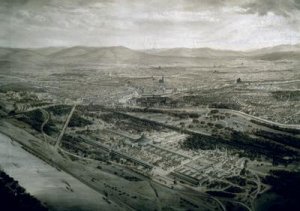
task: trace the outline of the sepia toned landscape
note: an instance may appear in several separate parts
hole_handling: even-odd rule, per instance
[[[300,47],[296,45],[272,48],[246,52],[227,52],[209,49],[177,49],[150,51],[137,51],[122,47],[92,48],[87,47],[34,49],[1,49],[1,132],[22,145],[22,147],[47,163],[70,174],[101,194],[106,204],[117,203],[120,209],[155,210],[165,209],[188,210],[228,210],[232,207],[243,210],[253,210],[264,204],[264,198],[272,188],[274,178],[285,176],[285,170],[299,170],[300,129],[299,124],[300,78],[299,63]]]
[[[13,11],[4,15],[11,24],[5,25],[13,35],[9,36],[0,34],[0,107],[0,202],[12,210],[92,211],[97,210],[115,211],[119,210],[164,211],[210,210],[235,211],[295,210],[299,207],[300,185],[300,46],[296,31],[300,22],[296,17],[300,8],[297,0],[282,1],[274,6],[265,1],[252,0],[254,4],[240,4],[234,1],[225,3],[204,1],[200,4],[182,1],[174,7],[167,1],[158,2],[154,1],[147,5],[137,1],[122,3],[91,0],[89,4],[77,0],[72,3],[60,3],[54,0],[47,4],[31,0],[11,3],[5,0],[0,11]],[[262,18],[259,26],[253,24],[251,30],[257,28],[260,33],[237,43],[231,38],[221,38],[222,43],[214,42],[222,32],[212,26],[224,25],[224,33],[235,34],[220,19],[231,20],[230,11],[245,21]],[[204,31],[211,34],[212,38],[194,46],[176,30],[192,34]],[[141,42],[140,31],[135,32],[136,23],[142,31],[145,26],[140,23],[147,24],[146,34],[158,38]],[[104,23],[98,28],[93,25],[101,18],[108,22],[120,21],[119,31]],[[287,34],[263,33],[272,26],[290,32],[292,37],[286,38]],[[18,31],[20,16],[28,28]],[[195,29],[190,24],[197,24],[199,11],[205,14]],[[242,32],[246,26],[240,23],[236,27]],[[270,44],[266,37],[278,36]],[[170,9],[169,13],[160,14],[159,5],[164,12]],[[61,18],[55,13],[60,10],[64,12]],[[100,35],[96,40],[89,33]],[[89,43],[83,41],[84,31]],[[78,30],[77,20],[83,28]],[[126,30],[128,20],[131,28]],[[291,25],[285,28],[285,21]],[[261,36],[265,39],[254,40]],[[72,36],[65,36],[72,32]],[[15,38],[19,34],[24,36]]]

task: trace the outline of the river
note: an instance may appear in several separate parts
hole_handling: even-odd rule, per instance
[[[34,196],[44,203],[50,210],[57,211],[65,210],[63,211],[98,210],[118,210],[117,206],[109,203],[103,199],[103,195],[88,187],[70,175],[62,171],[60,171],[44,162],[23,149],[17,142],[13,141],[8,137],[0,133],[0,166],[5,172],[18,181],[21,186],[25,188],[27,192]]]

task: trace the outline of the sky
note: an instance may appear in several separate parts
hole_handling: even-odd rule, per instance
[[[34,48],[54,46],[123,46],[135,49],[166,48],[184,47],[191,48],[209,47],[219,49],[247,50],[285,44],[295,44],[300,43],[300,0],[0,0],[0,46],[26,48]]]

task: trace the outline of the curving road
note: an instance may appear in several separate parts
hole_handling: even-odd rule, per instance
[[[204,108],[202,109],[206,111],[206,116],[207,116],[210,110],[214,110],[215,109],[229,113],[235,114],[242,117],[259,121],[269,124],[285,128],[294,129],[300,130],[300,124],[285,124],[276,122],[259,117],[244,113],[245,112],[229,109],[209,108]],[[192,112],[196,113],[200,111],[200,109],[198,108],[187,108],[177,109],[159,108],[152,108],[147,110],[151,112],[151,110],[156,111],[160,111],[165,112],[163,111],[174,112]],[[127,108],[134,108],[141,109],[145,109],[145,107],[131,106],[127,106]]]
[[[45,143],[47,143],[47,136],[44,131],[44,127],[48,122],[50,118],[50,116],[48,112],[41,108],[39,110],[41,111],[44,117],[44,122],[42,124],[40,129],[42,134],[43,134]]]

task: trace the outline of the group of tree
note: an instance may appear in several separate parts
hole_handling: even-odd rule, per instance
[[[47,211],[48,209],[38,200],[25,191],[25,189],[19,185],[20,184],[4,172],[0,170],[0,206],[1,206],[0,210],[19,211]]]

